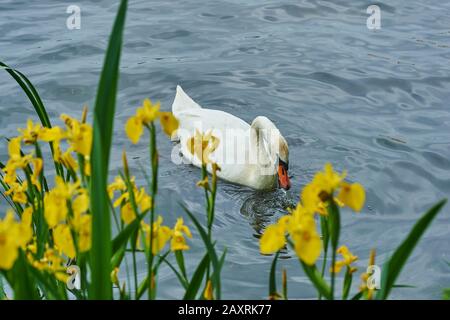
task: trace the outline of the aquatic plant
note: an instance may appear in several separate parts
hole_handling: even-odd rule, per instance
[[[354,211],[359,212],[363,207],[365,200],[365,190],[359,183],[349,183],[345,181],[346,173],[339,173],[334,170],[331,164],[327,162],[323,171],[316,173],[313,179],[303,189],[297,206],[286,215],[280,218],[277,223],[268,226],[260,239],[260,251],[264,254],[276,253],[272,265],[269,281],[269,298],[276,299],[282,297],[287,298],[286,294],[280,295],[276,289],[275,269],[280,250],[288,246],[294,250],[306,275],[318,291],[318,298],[334,299],[338,298],[335,291],[336,275],[345,267],[341,298],[348,299],[354,275],[357,270],[352,264],[359,258],[352,254],[346,245],[340,245],[341,219],[341,208],[348,207]],[[415,225],[409,234],[384,265],[379,290],[372,286],[367,285],[370,274],[365,272],[361,275],[362,283],[359,290],[351,299],[387,299],[392,289],[397,286],[396,281],[404,265],[420,238],[434,218],[447,201],[443,200],[431,208]],[[329,269],[330,283],[325,280],[328,253],[331,249],[331,265]],[[369,268],[375,267],[375,250],[371,250],[369,261]],[[324,255],[320,272],[315,264],[323,251]],[[316,230],[316,215],[320,223],[320,232]],[[337,260],[337,254],[342,256],[342,260]],[[287,290],[283,286],[283,293]]]
[[[181,216],[173,227],[165,226],[162,215],[157,215],[158,157],[155,127],[157,120],[166,134],[170,136],[178,128],[178,122],[171,113],[159,111],[159,103],[154,104],[147,98],[125,125],[125,132],[133,144],[137,143],[145,130],[149,132],[151,178],[146,178],[147,186],[138,186],[128,166],[127,154],[123,152],[123,167],[113,181],[108,184],[109,155],[111,146],[121,47],[127,4],[125,0],[120,5],[109,43],[99,83],[92,125],[87,122],[87,107],[79,120],[67,115],[60,115],[64,126],[52,126],[43,103],[37,91],[26,76],[3,63],[0,64],[19,84],[30,100],[42,124],[28,120],[25,128],[19,130],[19,135],[8,139],[9,162],[0,165],[0,182],[4,190],[2,194],[11,207],[0,222],[0,298],[6,298],[3,278],[17,299],[70,299],[69,292],[79,299],[110,299],[114,297],[140,299],[146,292],[150,300],[157,296],[157,273],[163,262],[173,270],[185,290],[185,299],[204,298],[221,298],[220,272],[225,256],[225,251],[219,258],[213,241],[212,230],[217,177],[214,172],[211,185],[200,184],[205,190],[207,209],[207,230],[188,209],[183,208],[196,227],[205,244],[205,254],[190,278],[185,266],[183,251],[189,250],[187,239],[193,235]],[[126,253],[131,253],[133,264],[132,276],[134,293],[118,280],[118,271],[123,267]],[[138,283],[136,260],[137,254],[145,254],[148,267],[147,275]],[[48,142],[53,160],[54,182],[49,181],[50,171],[43,149]],[[74,271],[81,276],[79,287],[73,285]],[[111,216],[118,233],[112,238]],[[172,252],[175,257],[176,267],[167,258]],[[207,181],[206,166],[202,171],[202,181]],[[113,288],[118,291],[113,296]],[[214,164],[215,171],[220,169]]]
[[[180,204],[202,240],[205,253],[194,270],[186,270],[185,256],[192,233],[181,216],[172,227],[164,224],[164,213],[160,213],[157,200],[159,159],[155,127],[159,124],[164,133],[171,137],[178,127],[178,121],[171,113],[160,111],[160,105],[146,98],[124,125],[124,132],[133,144],[138,143],[145,132],[149,134],[150,175],[144,174],[146,185],[140,186],[129,167],[127,153],[123,152],[121,169],[113,180],[109,181],[109,157],[111,149],[122,40],[128,1],[122,0],[115,20],[99,82],[92,124],[87,123],[88,108],[84,109],[80,119],[64,115],[60,116],[61,126],[53,126],[37,90],[25,75],[1,62],[0,67],[10,74],[22,88],[36,111],[40,124],[29,120],[16,136],[7,140],[9,159],[6,164],[0,163],[0,183],[3,190],[1,194],[11,207],[0,222],[0,299],[12,298],[17,299],[126,299],[157,298],[158,272],[162,265],[167,265],[174,273],[184,291],[183,299],[221,299],[221,271],[225,261],[226,249],[219,255],[218,245],[213,236],[218,165],[210,161],[209,156],[221,141],[209,132],[197,132],[187,142],[187,149],[202,163],[201,178],[196,184],[203,189],[205,198],[205,223],[201,222],[188,208]],[[345,268],[343,299],[348,298],[355,268],[351,264],[357,259],[346,246],[340,246],[340,206],[346,206],[355,211],[361,211],[365,200],[365,193],[361,184],[345,182],[345,174],[336,173],[328,163],[303,190],[299,204],[275,224],[268,227],[261,239],[261,252],[265,254],[275,253],[270,273],[269,294],[271,298],[287,298],[287,274],[282,272],[282,294],[278,293],[276,286],[276,267],[280,249],[288,246],[294,250],[305,273],[317,290],[320,298],[334,299],[336,276]],[[405,240],[385,264],[381,288],[377,293],[363,283],[360,291],[353,298],[387,298],[404,264],[422,234],[445,203],[443,200],[422,217]],[[137,277],[137,255],[144,255],[147,263],[147,272],[141,280]],[[330,285],[324,278],[331,249]],[[129,281],[121,282],[118,277],[119,271],[125,269]],[[320,272],[315,265],[323,251],[324,258]],[[132,270],[127,269],[127,259],[131,254]],[[370,265],[374,264],[375,254],[372,250]],[[78,274],[80,281],[79,285],[73,282]],[[317,229],[316,220],[320,220],[320,233]],[[8,297],[6,287],[14,294]],[[117,233],[113,237],[113,224]],[[48,143],[49,152],[44,151]]]

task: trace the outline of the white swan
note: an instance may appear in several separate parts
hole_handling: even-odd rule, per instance
[[[194,134],[196,129],[203,133],[212,130],[213,135],[219,138],[219,144],[216,150],[210,155],[210,159],[217,163],[221,169],[218,173],[219,178],[259,190],[266,190],[273,189],[278,186],[287,190],[291,187],[288,175],[288,146],[286,141],[274,124],[268,118],[261,116],[256,117],[250,125],[241,119],[228,113],[219,110],[205,109],[200,106],[187,95],[180,86],[177,86],[176,95],[172,107],[172,112],[179,121],[179,127],[176,133],[176,137],[180,142],[182,155],[195,165],[199,167],[201,163],[188,149],[187,142]],[[211,165],[206,168],[211,172]]]

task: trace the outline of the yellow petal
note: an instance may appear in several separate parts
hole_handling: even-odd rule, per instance
[[[83,192],[79,195],[78,195],[72,203],[72,208],[74,212],[74,214],[80,214],[86,212],[89,208],[89,197],[87,193],[88,192]]]
[[[308,236],[310,237],[304,237],[303,241],[295,241],[295,251],[297,255],[302,261],[308,265],[314,265],[320,255],[322,247],[322,242],[319,236],[315,233]]]
[[[16,157],[20,157],[20,145],[21,139],[20,137],[16,137],[11,139],[8,144],[8,151],[9,155],[11,158]]]
[[[330,272],[333,273],[339,273],[342,269],[342,268],[345,264],[344,265],[343,261],[339,261],[335,262],[335,263],[333,267],[330,267]]]
[[[130,224],[131,222],[135,220],[136,216],[131,204],[130,203],[126,203],[121,209],[121,215],[122,219],[126,224]]]
[[[72,138],[71,139],[71,143],[75,151],[85,156],[89,156],[91,152],[92,142],[92,136],[93,132],[92,127],[88,124],[82,124],[76,129],[78,129],[74,134]]]
[[[339,194],[338,199],[343,203],[352,209],[357,212],[361,211],[362,207],[364,206],[365,200],[365,191],[362,185],[358,183],[349,184],[347,183],[343,183]]]
[[[179,122],[171,112],[160,112],[159,114],[160,118],[160,122],[163,130],[170,138],[174,132],[178,129],[179,123]]]
[[[16,245],[11,242],[13,241],[8,241],[7,243],[0,245],[0,269],[8,270],[11,269],[14,264],[14,263],[18,256],[18,249]]]
[[[85,176],[86,176],[90,177],[91,175],[91,166],[90,161],[88,157],[86,157],[84,167],[84,172]]]
[[[143,212],[144,212],[150,209],[151,209],[152,205],[152,200],[151,196],[150,196],[145,193],[140,198],[138,202],[139,202],[139,207],[142,213]]]
[[[33,208],[31,207],[27,207],[27,208],[23,210],[21,219],[22,223],[26,225],[31,226],[32,220]]]
[[[119,270],[119,268],[117,267],[115,268],[114,268],[110,275],[111,281],[114,284],[118,284],[119,282],[118,276]]]
[[[64,138],[64,132],[61,128],[56,126],[51,128],[44,127],[40,130],[39,134],[39,138],[44,141],[49,142],[57,140],[60,140]]]
[[[208,189],[209,189],[208,176],[205,177],[205,178],[197,182],[196,185],[203,188]]]
[[[137,144],[140,138],[143,133],[143,125],[141,121],[136,117],[130,117],[127,122],[125,128],[126,133],[128,137],[132,142],[133,144]]]
[[[44,199],[44,216],[48,225],[51,228],[55,227],[58,223],[66,218],[68,210],[67,207],[67,203],[66,198],[61,196],[53,190],[45,194]]]
[[[281,225],[275,224],[267,227],[265,231],[260,240],[260,252],[263,254],[270,254],[274,253],[278,251],[284,247],[286,243],[285,233],[284,229]]]
[[[154,235],[152,253],[155,254],[159,253],[164,247],[165,245],[170,239],[172,235],[172,231],[169,227],[165,226],[161,226],[157,228],[156,233],[154,229]]]
[[[81,218],[80,230],[79,233],[78,244],[80,252],[85,252],[89,250],[90,250],[91,246],[92,224],[92,219],[91,215],[83,215]]]
[[[204,293],[204,296],[205,300],[213,300],[213,288],[211,280],[208,280]]]
[[[57,225],[53,231],[53,235],[55,244],[66,256],[70,258],[74,258],[75,256],[75,248],[71,232],[69,226],[63,224]]]
[[[186,244],[186,240],[184,237],[181,232],[175,232],[173,236],[172,235],[171,245],[171,249],[172,251],[183,250],[188,250],[189,248],[190,247]]]

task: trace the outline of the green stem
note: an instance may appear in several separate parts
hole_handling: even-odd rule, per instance
[[[336,273],[335,272],[331,272],[331,300],[334,300],[334,295],[335,281],[335,277]],[[333,248],[332,257],[332,269],[335,264],[336,258],[336,250],[337,249]]]
[[[323,279],[325,273],[327,262],[327,252],[328,252],[327,248],[324,248],[324,258],[322,266],[321,275]],[[319,294],[319,300],[323,299],[322,298],[322,294],[320,292]]]
[[[157,193],[158,181],[158,157],[156,143],[156,135],[154,123],[152,122],[148,128],[150,132],[150,157],[152,172],[151,195],[151,202],[150,219],[150,244],[148,262],[148,280],[149,284],[148,297],[150,301],[153,297],[152,291],[153,277],[153,263],[154,257],[152,249],[153,247],[153,227],[155,211],[155,198]]]
[[[136,256],[136,252],[134,249],[132,252],[133,268],[134,280],[135,298],[137,301],[138,286],[137,271]]]

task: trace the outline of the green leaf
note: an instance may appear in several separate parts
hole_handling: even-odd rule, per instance
[[[127,7],[127,0],[122,0],[118,12],[110,38],[98,89],[94,112],[93,133],[93,143],[91,155],[91,162],[92,170],[90,192],[92,218],[92,243],[90,264],[91,268],[91,284],[89,292],[89,299],[112,299],[112,286],[110,278],[112,250],[111,245],[111,217],[108,203],[107,186],[110,150],[112,141],[117,87],[119,75],[119,65],[122,43],[123,32]]]
[[[359,292],[352,297],[351,300],[360,300],[363,296],[364,292],[362,291]]]
[[[276,282],[276,266],[279,255],[279,251],[278,250],[274,257],[273,261],[271,265],[270,273],[269,278],[269,297],[273,297],[278,296]]]
[[[125,255],[126,247],[127,246],[123,245],[117,250],[116,250],[112,257],[111,262],[111,270],[114,270],[114,268],[119,267]]]
[[[5,293],[4,289],[3,276],[1,272],[0,275],[0,300],[4,300],[7,299],[6,293]]]
[[[383,267],[381,287],[376,296],[377,299],[387,299],[391,290],[394,286],[395,282],[407,260],[417,244],[421,237],[432,221],[445,204],[447,200],[442,200],[428,211],[415,225],[407,237],[395,251],[391,257]]]
[[[351,288],[352,280],[352,276],[353,278],[351,271],[350,273],[348,268],[347,267],[344,279],[343,294],[342,298],[343,300],[347,300]]]
[[[137,293],[136,295],[136,299],[139,300],[148,289],[149,287],[148,281],[149,277],[148,273],[138,287]],[[158,269],[162,262],[164,262],[168,263],[169,262],[165,258],[169,255],[170,251],[167,251],[164,255],[160,256],[158,261],[155,265],[153,269],[154,275],[156,277]],[[173,268],[171,269],[175,271],[176,274],[176,270],[171,266]],[[185,289],[187,286],[186,284]]]
[[[223,252],[221,257],[220,257],[218,265],[218,269],[216,270],[214,270],[214,272],[212,276],[212,278],[215,278],[215,273],[219,273],[218,274],[220,278],[220,275],[222,268],[223,267],[227,252],[227,248],[225,248]]]
[[[17,70],[11,68],[4,63],[0,61],[0,66],[10,74],[16,81],[20,86],[27,96],[32,104],[43,126],[51,128],[51,124],[48,115],[40,97],[37,91],[30,81],[27,77]]]
[[[334,265],[336,260],[336,253],[339,243],[340,230],[341,226],[340,217],[340,211],[332,197],[329,202],[328,211],[328,217],[329,231],[331,243],[332,250],[331,255],[332,253],[331,260],[331,265]],[[335,273],[331,273],[331,299],[334,299],[335,284],[335,280],[336,274]]]
[[[329,203],[328,211],[329,215],[328,220],[329,226],[329,230],[328,230],[331,242],[332,247],[334,251],[337,249],[339,243],[340,227],[341,229],[340,222],[340,214],[339,209],[336,204],[332,199]]]
[[[187,289],[189,285],[187,281],[179,271],[166,259],[164,259],[164,261],[175,274],[177,277],[180,283],[181,283],[185,290]]]
[[[183,252],[182,250],[179,250],[175,251],[175,256],[177,263],[184,278],[187,279],[187,275],[185,267]]]
[[[113,254],[116,254],[118,250],[126,244],[128,240],[135,231],[139,228],[141,221],[142,218],[143,217],[139,216],[129,224],[113,239],[112,244],[112,250]]]
[[[32,104],[36,113],[41,121],[41,124],[45,127],[51,128],[52,126],[48,116],[47,112],[43,103],[37,91],[29,79],[23,74],[19,71],[12,68],[0,61],[0,67],[7,71],[16,81],[20,86],[27,96]],[[62,166],[54,161],[55,168],[57,172],[61,172]],[[52,154],[54,154],[53,145],[50,141],[49,143]]]
[[[315,265],[313,266],[309,266],[299,259],[305,273],[316,288],[322,296],[323,295],[326,299],[330,299],[332,298],[331,291],[330,287],[328,285],[322,277],[320,273],[317,269]]]
[[[450,300],[450,288],[446,289],[445,289],[443,293],[443,299],[446,300]]]
[[[328,229],[328,222],[326,217],[321,215],[320,217],[320,221],[322,237],[324,251],[327,252],[328,248],[329,240],[330,239]]]
[[[394,288],[417,288],[416,286],[410,285],[401,284],[397,284],[392,287]]]
[[[202,283],[204,277],[206,273],[206,268],[208,267],[209,263],[209,256],[210,255],[206,254],[201,261],[195,271],[183,298],[185,300],[194,300],[200,287]]]
[[[192,221],[197,229],[205,245],[211,261],[213,266],[214,271],[212,279],[213,284],[216,291],[216,297],[219,301],[221,299],[221,295],[220,272],[220,267],[216,252],[207,234],[204,229],[200,224],[193,214],[183,205],[181,205]]]
[[[13,267],[13,274],[14,282],[12,286],[14,293],[14,299],[19,300],[40,300],[37,287],[35,280],[30,271],[31,267],[27,266],[26,258],[23,252],[20,250],[19,256],[16,261]]]
[[[62,296],[58,290],[58,287],[56,282],[53,276],[37,270],[31,267],[29,267],[30,274],[34,277],[37,282],[41,284],[41,287],[45,290],[42,290],[45,296],[49,299],[54,299],[61,300],[65,297]]]

